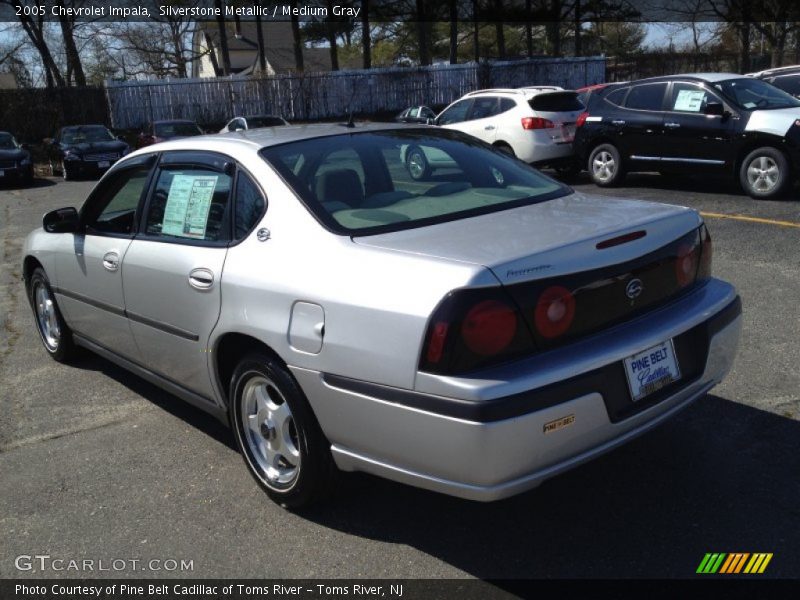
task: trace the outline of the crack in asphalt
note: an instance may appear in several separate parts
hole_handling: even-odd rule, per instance
[[[126,418],[119,418],[102,423],[98,423],[90,426],[79,428],[46,433],[19,439],[4,445],[0,445],[0,454],[6,453],[23,447],[55,440],[62,438],[129,422]]]

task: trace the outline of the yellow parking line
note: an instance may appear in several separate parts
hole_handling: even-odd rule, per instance
[[[756,217],[752,217],[741,215],[717,213],[705,212],[700,212],[703,217],[726,219],[745,221],[780,226],[785,227],[800,228],[800,223],[796,222],[768,219]]]

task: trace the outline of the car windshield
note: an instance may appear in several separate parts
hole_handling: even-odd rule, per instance
[[[6,150],[10,150],[17,149],[19,146],[16,141],[14,137],[10,134],[6,133],[0,133],[0,149]]]
[[[114,136],[107,128],[100,126],[91,126],[87,127],[83,127],[67,128],[62,131],[61,142],[68,144],[74,144],[92,142],[96,142],[111,141],[116,140]]]
[[[529,166],[465,134],[450,130],[405,129],[331,136],[311,139],[264,148],[260,153],[280,174],[314,215],[330,229],[338,233],[363,235],[405,229],[497,211],[550,199],[572,193],[569,188],[545,176]]]
[[[282,126],[286,124],[282,118],[274,116],[256,116],[254,117],[247,117],[248,128],[252,128],[267,127]]]
[[[713,86],[740,108],[747,110],[774,109],[800,107],[800,102],[789,94],[761,80],[750,78],[739,78],[717,82]]]
[[[168,122],[164,123],[155,123],[155,135],[160,137],[191,136],[200,135],[203,133],[196,124],[191,122]]]

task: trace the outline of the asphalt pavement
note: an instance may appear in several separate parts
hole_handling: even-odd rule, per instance
[[[781,201],[752,201],[727,182],[631,175],[623,188],[599,190],[582,178],[572,183],[576,190],[688,205],[705,213],[714,243],[714,274],[737,285],[745,307],[742,343],[733,372],[722,385],[660,428],[603,457],[545,483],[538,489],[495,504],[472,503],[359,474],[342,475],[337,493],[328,504],[294,514],[271,503],[250,478],[226,428],[212,418],[101,358],[89,355],[69,367],[50,360],[41,347],[21,282],[22,240],[48,209],[80,204],[94,183],[38,179],[32,189],[0,189],[0,577],[296,577],[477,578],[691,577],[706,552],[773,552],[765,577],[800,577],[800,359],[798,303],[800,288],[800,194]],[[29,570],[16,557],[37,555],[66,560],[94,560],[95,571],[68,571],[35,561]],[[96,570],[114,560],[126,560],[124,569]],[[191,568],[168,570],[171,561],[191,563]]]

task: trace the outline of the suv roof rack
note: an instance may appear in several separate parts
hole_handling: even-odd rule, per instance
[[[524,86],[519,88],[492,88],[477,90],[467,93],[462,97],[467,97],[487,93],[502,93],[522,95],[537,91],[562,91],[563,88],[556,86]]]

